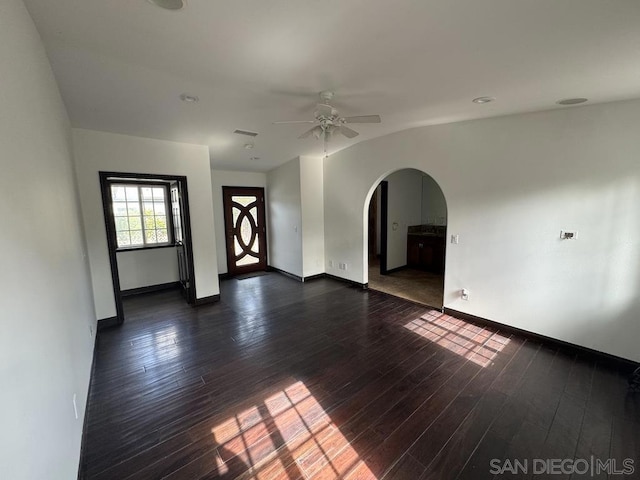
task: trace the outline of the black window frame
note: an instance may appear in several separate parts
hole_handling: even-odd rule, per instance
[[[107,186],[109,194],[110,206],[110,212],[113,223],[113,243],[116,248],[116,252],[122,252],[176,247],[174,231],[175,232],[170,195],[170,182],[137,180],[132,180],[119,178],[115,178],[107,180]],[[114,210],[114,202],[112,192],[112,187],[117,185],[130,186],[135,186],[139,189],[145,187],[164,187],[165,215],[167,219],[167,228],[168,242],[126,246],[118,246],[116,218]],[[139,191],[139,196],[138,201],[140,205],[143,237],[143,242],[146,242],[144,231],[144,218],[142,207],[143,202]]]

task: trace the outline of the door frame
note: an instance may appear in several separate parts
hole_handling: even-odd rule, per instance
[[[373,192],[369,205],[369,209],[368,250],[369,263],[373,259],[379,259],[378,250],[379,247],[378,242],[378,238],[379,230],[377,225],[378,221],[378,205],[379,201],[378,196],[378,189],[376,188]]]
[[[384,275],[388,274],[387,262],[388,242],[388,181],[383,181],[380,182],[381,191],[380,208],[381,221],[380,242],[380,274]]]
[[[230,276],[239,275],[255,271],[266,270],[268,267],[268,254],[267,241],[266,218],[265,187],[227,186],[222,186],[224,221],[225,241],[227,264],[227,274]],[[259,238],[260,246],[264,252],[264,261],[257,264],[248,265],[247,272],[241,271],[232,272],[232,265],[235,260],[235,254],[233,250],[233,244],[229,245],[229,235],[227,227],[232,219],[232,208],[227,206],[226,201],[228,191],[240,192],[244,192],[249,195],[254,195],[256,191],[260,191],[260,196],[262,208],[258,208],[258,222],[263,224],[262,234]]]
[[[117,260],[117,250],[115,222],[111,206],[112,202],[111,191],[109,187],[111,183],[119,183],[138,180],[145,181],[159,181],[165,183],[177,182],[183,196],[184,212],[182,212],[182,223],[185,239],[184,246],[188,253],[187,265],[189,278],[189,287],[187,291],[187,303],[195,305],[196,293],[196,287],[194,271],[192,239],[187,180],[185,176],[99,171],[99,176],[106,234],[116,313],[116,325],[124,324],[124,313]]]

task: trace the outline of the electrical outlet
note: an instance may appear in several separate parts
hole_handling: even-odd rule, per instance
[[[459,244],[459,235],[457,234],[455,235],[451,235],[451,243],[454,244]]]
[[[339,263],[339,269],[343,270],[347,270],[347,264],[345,263]]]
[[[467,301],[469,300],[469,290],[465,288],[464,287],[461,291],[461,299]]]
[[[73,405],[75,417],[76,421],[79,418],[77,406],[76,399],[76,395],[74,392],[73,399]]]
[[[334,263],[333,260],[329,260],[328,264],[330,268],[333,268],[334,267]]]

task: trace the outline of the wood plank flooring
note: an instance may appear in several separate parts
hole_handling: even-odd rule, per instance
[[[364,291],[330,279],[320,279],[302,284],[274,272],[264,276],[222,282],[220,303],[196,308],[186,306],[177,292],[160,292],[125,299],[126,324],[99,333],[80,477],[88,479],[336,479],[492,479],[490,459],[585,458],[590,456],[640,459],[640,399],[627,393],[625,372],[593,360],[464,321],[376,291]],[[533,478],[507,475],[495,478]]]

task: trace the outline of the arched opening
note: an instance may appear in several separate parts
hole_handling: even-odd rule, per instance
[[[438,183],[429,175],[419,170],[406,168],[388,174],[374,185],[365,212],[366,262],[369,288],[387,293],[440,309],[443,305],[447,215],[446,199]]]

